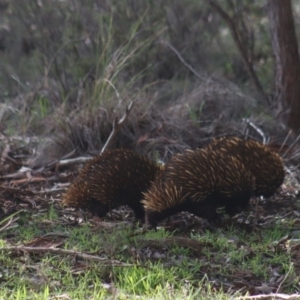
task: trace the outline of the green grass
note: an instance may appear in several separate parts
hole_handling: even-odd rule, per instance
[[[293,255],[284,249],[280,251],[273,248],[277,241],[288,233],[290,228],[277,226],[273,228],[249,233],[234,227],[201,233],[191,233],[190,238],[199,242],[202,249],[196,252],[192,249],[176,245],[172,246],[157,243],[157,247],[143,245],[143,241],[169,239],[181,233],[172,233],[162,229],[143,232],[139,229],[128,225],[109,228],[100,228],[87,222],[77,225],[63,225],[60,214],[52,203],[48,209],[38,213],[20,213],[17,221],[18,227],[14,227],[0,234],[0,247],[23,244],[41,238],[49,232],[64,234],[65,238],[61,248],[83,252],[128,264],[127,266],[119,266],[84,260],[68,255],[40,252],[42,253],[12,252],[0,251],[0,299],[47,299],[61,295],[67,295],[72,299],[135,299],[230,299],[234,290],[226,294],[221,285],[212,284],[217,278],[220,283],[230,280],[239,274],[246,274],[256,281],[268,283],[274,275],[274,269],[280,275],[285,276],[289,284],[285,291],[293,292],[299,280],[299,270],[295,268]]]

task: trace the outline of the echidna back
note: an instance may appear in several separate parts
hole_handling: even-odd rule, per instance
[[[76,204],[75,207],[82,207],[86,206],[95,211],[100,216],[102,216],[111,209],[121,205],[129,205],[133,210],[138,218],[143,218],[144,213],[141,201],[143,194],[150,186],[159,168],[157,164],[146,157],[129,150],[119,149],[107,151],[89,161],[82,169],[76,182],[71,186],[64,199],[65,205]],[[85,191],[80,193],[77,191]]]
[[[272,151],[266,146],[254,140],[245,140],[235,137],[223,137],[215,140],[205,148],[209,151],[217,151],[221,153],[225,153],[236,156],[254,176],[256,181],[255,190],[255,195],[269,197],[274,194],[276,190],[283,182],[285,176],[283,162],[280,156],[276,153]]]
[[[242,162],[233,155],[226,153],[220,153],[213,151],[208,151],[204,149],[197,149],[199,150],[192,151],[188,150],[182,154],[175,155],[166,165],[166,178],[172,180],[178,186],[182,187],[183,192],[194,201],[201,201],[206,198],[210,197],[214,194],[221,194],[225,197],[234,197],[235,194],[240,194],[240,192],[252,195],[254,181],[253,177],[248,170],[247,171]]]
[[[165,166],[165,170],[160,176],[160,180],[156,181],[145,195],[143,202],[146,212],[146,222],[153,225],[163,218],[180,211],[188,211],[201,217],[207,218],[212,221],[218,218],[216,209],[223,206],[228,214],[233,215],[239,212],[247,206],[253,193],[254,185],[254,179],[252,175],[236,157],[225,153],[221,154],[217,152],[202,149],[194,151],[188,150],[181,154],[174,155]]]

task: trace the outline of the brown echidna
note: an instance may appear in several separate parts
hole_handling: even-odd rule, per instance
[[[137,218],[143,220],[144,216],[144,211],[141,202],[143,195],[142,193],[147,191],[155,177],[156,173],[160,168],[157,164],[146,157],[129,150],[118,149],[116,150],[108,150],[101,155],[95,157],[88,162],[81,170],[77,179],[69,188],[63,198],[63,204],[67,206],[78,208],[87,208],[99,216],[104,216],[110,210],[118,206],[127,205],[132,208]]]
[[[222,155],[226,153],[237,157],[252,174],[255,179],[255,187],[254,192],[255,196],[263,196],[267,198],[273,195],[278,188],[280,187],[284,180],[285,175],[283,161],[279,155],[271,150],[266,146],[254,140],[245,140],[235,137],[221,137],[223,138],[216,139],[206,147],[207,150],[212,151],[217,151]]]
[[[203,149],[199,149],[194,151],[188,150],[181,154],[174,155],[166,165],[164,171],[160,172],[153,184],[145,194],[143,202],[145,210],[146,226],[156,226],[157,222],[168,216],[181,211],[186,211],[214,222],[218,217],[216,210],[219,207],[225,207],[225,212],[231,215],[238,213],[247,206],[253,193],[254,185],[254,178],[251,174],[244,166],[241,161],[234,156],[226,153],[220,153]]]

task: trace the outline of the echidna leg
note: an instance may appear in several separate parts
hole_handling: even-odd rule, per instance
[[[148,229],[156,229],[157,225],[157,223],[156,218],[158,214],[157,212],[145,211],[145,227]]]
[[[145,211],[145,224],[146,228],[151,229],[155,228],[156,229],[158,222],[159,222],[172,215],[178,212],[176,207],[175,212],[173,208],[162,211]]]
[[[138,205],[132,206],[134,205],[129,205],[129,206],[134,212],[135,218],[139,221],[144,222],[145,220],[145,213],[144,209],[142,205]]]
[[[228,215],[233,216],[241,212],[245,209],[246,209],[249,204],[250,198],[250,196],[245,196],[241,195],[243,196],[233,197],[231,199],[227,199],[225,207],[225,211]]]
[[[103,204],[99,201],[95,200],[97,199],[91,198],[90,201],[89,209],[92,213],[101,217],[105,216],[106,214],[109,210],[109,206],[105,204]]]
[[[190,202],[189,208],[188,211],[193,214],[199,217],[206,219],[210,222],[218,222],[220,218],[219,217],[218,213],[216,212],[217,208],[217,206],[212,204],[200,202]]]

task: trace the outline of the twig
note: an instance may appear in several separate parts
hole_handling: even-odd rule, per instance
[[[42,191],[33,192],[37,195],[38,194],[47,194],[45,195],[55,193],[61,192],[66,190],[65,189],[66,185],[67,186],[69,186],[69,183],[64,185],[65,187],[57,188],[48,189],[40,190]]]
[[[244,122],[251,127],[261,136],[263,140],[263,141],[264,146],[268,141],[266,136],[262,130],[253,123],[253,122],[248,119],[243,119]]]
[[[287,273],[285,275],[283,279],[280,283],[276,291],[277,294],[280,289],[282,285],[287,279],[292,270],[293,264],[294,263],[290,263],[289,269]],[[288,238],[287,236],[286,241]]]
[[[20,218],[18,217],[14,218],[10,218],[8,222],[6,223],[8,224],[6,224],[0,228],[0,232],[1,232],[9,228],[12,228],[17,226],[16,224],[13,226],[10,225],[12,224],[18,220]]]
[[[122,100],[119,93],[117,89],[110,80],[106,79],[103,80],[108,83],[114,90],[119,101],[119,104],[123,103],[122,102]]]
[[[10,219],[13,219],[13,217],[20,213],[24,211],[23,209],[20,210],[15,212],[7,217],[0,221],[0,225],[4,224],[4,223]]]
[[[56,300],[60,299],[67,300],[72,300],[72,298],[67,294],[62,294],[60,295],[56,295],[52,297],[49,298],[49,300],[53,300],[51,299]]]
[[[85,163],[91,159],[91,157],[76,157],[78,158],[67,159],[59,161],[58,166],[65,166],[73,164],[76,164]]]
[[[290,294],[292,295],[277,293],[272,293],[270,294],[263,294],[251,296],[247,296],[237,297],[233,299],[236,300],[271,300],[275,299],[292,300],[300,299],[300,294]]]
[[[292,153],[294,154],[289,157],[289,161],[291,161],[299,156],[300,152],[300,151],[296,151]]]
[[[176,246],[190,249],[191,250],[198,253],[202,251],[203,247],[203,244],[192,239],[184,237],[172,237],[168,238],[165,238],[158,241],[156,238],[156,240],[152,239],[146,239],[142,238],[138,240],[143,243],[143,247],[159,247],[157,248],[166,247],[172,247]]]
[[[300,138],[300,133],[297,137],[287,150],[286,152],[285,150],[285,152],[282,156],[284,159],[285,157],[290,150],[291,149],[293,148],[296,143],[297,143]]]
[[[113,121],[113,126],[112,131],[105,144],[102,149],[100,153],[101,154],[105,151],[109,144],[116,134],[119,131],[123,124],[127,119],[132,109],[133,105],[133,101],[131,101],[129,105],[126,108],[125,114],[124,115],[120,120],[116,117]]]
[[[56,254],[69,255],[76,256],[83,259],[91,261],[101,262],[107,265],[121,266],[124,267],[136,266],[137,265],[123,263],[119,261],[115,260],[111,260],[97,256],[88,254],[83,252],[72,250],[62,249],[58,248],[36,247],[17,246],[14,246],[10,247],[6,247],[0,248],[0,251],[23,251],[33,253],[49,253]]]
[[[0,225],[5,224],[3,223],[8,222],[0,228],[0,232],[1,232],[10,227],[11,228],[13,228],[9,226],[19,219],[19,217],[14,217],[18,214],[24,211],[23,209],[20,210],[15,212],[9,216],[0,221]],[[15,227],[14,225],[13,227]]]
[[[282,144],[279,150],[280,153],[281,151],[285,145],[288,139],[292,132],[292,130],[289,130],[289,131]]]
[[[62,159],[63,160],[73,156],[74,153],[75,155],[76,150],[74,149],[62,157],[60,159]],[[58,167],[57,166],[58,161],[59,163],[59,159],[58,159],[55,160],[47,165],[46,167],[49,167],[47,168],[54,166]]]
[[[160,41],[160,43],[165,44],[176,54],[178,58],[184,65],[185,66],[197,77],[201,80],[205,80],[206,78],[200,75],[191,65],[187,63],[177,49],[172,45],[166,41]]]

